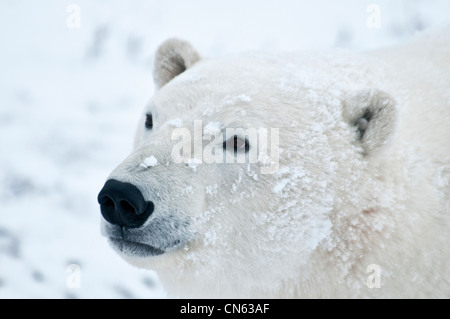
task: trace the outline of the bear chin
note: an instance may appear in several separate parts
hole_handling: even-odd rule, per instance
[[[109,242],[113,249],[116,250],[119,254],[124,255],[130,257],[149,257],[161,255],[165,253],[165,251],[147,244],[145,244],[114,238],[109,238]]]

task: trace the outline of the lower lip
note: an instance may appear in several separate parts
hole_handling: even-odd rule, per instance
[[[113,238],[109,238],[110,243],[112,244],[114,248],[118,249],[120,252],[129,256],[138,257],[148,257],[160,255],[164,253],[164,251],[149,245]]]

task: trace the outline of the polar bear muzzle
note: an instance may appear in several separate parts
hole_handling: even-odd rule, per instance
[[[114,250],[124,257],[139,258],[155,256],[163,254],[167,252],[177,250],[192,239],[192,235],[188,228],[190,221],[173,211],[166,211],[163,206],[152,200],[145,199],[145,194],[140,190],[138,185],[128,182],[120,181],[114,178],[109,178],[98,195],[98,200],[103,218],[101,232],[108,240]]]

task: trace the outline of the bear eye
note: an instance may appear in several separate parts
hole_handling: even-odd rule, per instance
[[[146,115],[145,127],[148,129],[152,129],[153,125],[153,123],[152,114],[150,113]]]
[[[245,150],[245,152],[248,152],[249,148],[249,144],[247,139],[245,139],[241,138],[236,135],[222,143],[225,150],[234,150],[235,153],[239,151]]]

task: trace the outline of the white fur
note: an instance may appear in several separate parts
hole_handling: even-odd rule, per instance
[[[159,74],[159,61],[163,61],[166,44],[158,52],[155,64],[155,80],[160,88],[144,111],[153,113],[153,130],[145,130],[144,115],[137,131],[134,152],[111,174],[111,178],[133,183],[141,189],[145,198],[155,203],[154,216],[171,216],[175,221],[188,220],[190,225],[184,227],[162,226],[163,230],[184,239],[183,243],[156,257],[143,258],[127,254],[122,256],[132,264],[157,271],[169,295],[185,297],[338,297],[396,297],[450,297],[449,243],[450,239],[450,39],[447,33],[425,37],[408,45],[359,55],[342,52],[318,53],[248,53],[214,59],[201,59],[188,43],[170,39],[171,55],[180,45],[181,56],[187,61],[185,73]],[[261,163],[245,164],[200,164],[195,167],[172,163],[171,150],[177,141],[171,141],[174,120],[192,130],[194,120],[202,120],[204,127],[279,128],[280,153],[279,168],[274,174],[260,174]],[[368,128],[361,139],[354,123],[366,108],[382,110],[368,123]],[[381,288],[368,288],[367,281],[372,273],[366,271],[370,264],[379,265]],[[156,157],[158,165],[145,168],[139,166],[150,156]]]

